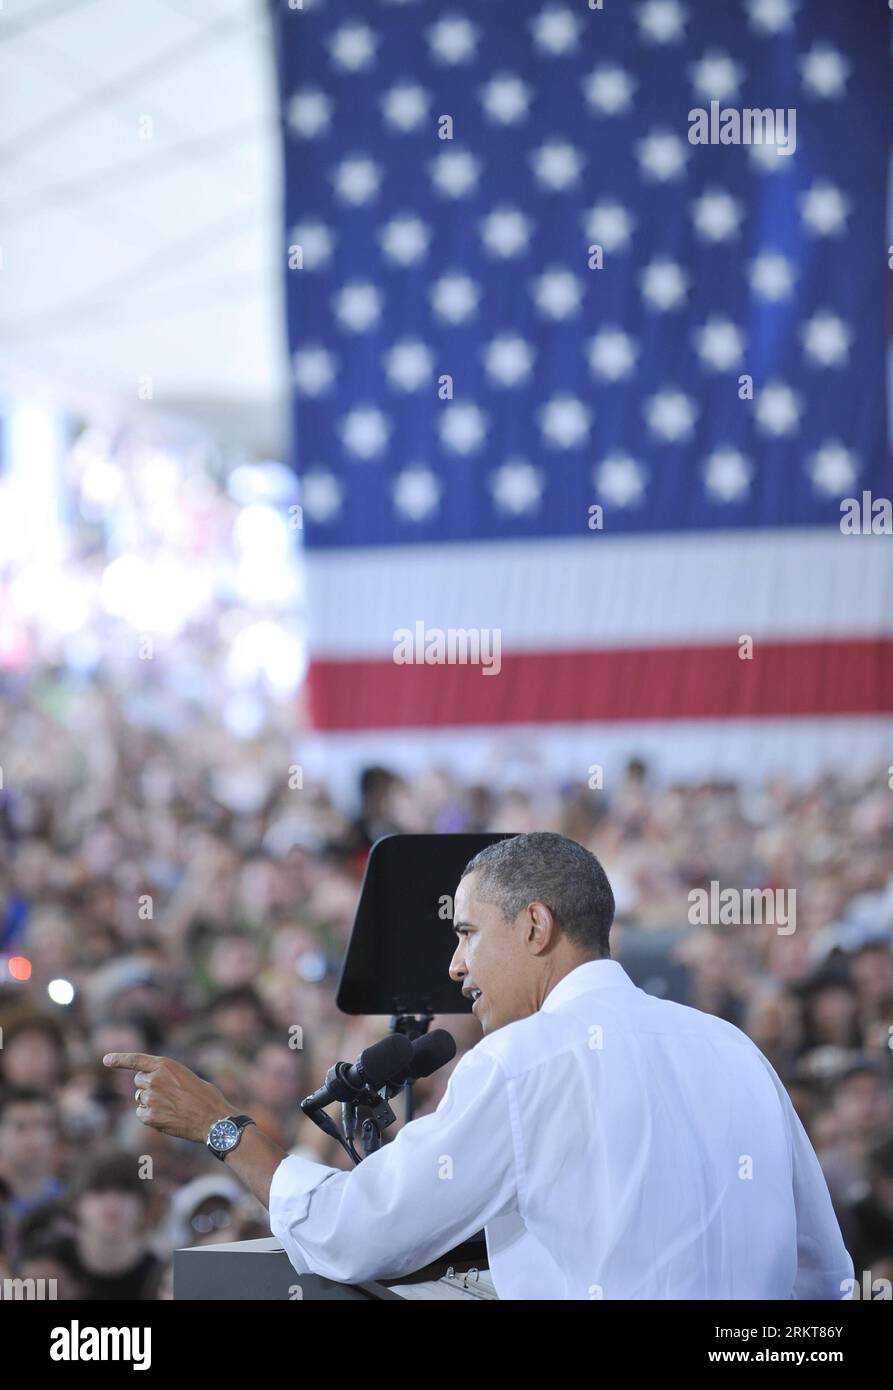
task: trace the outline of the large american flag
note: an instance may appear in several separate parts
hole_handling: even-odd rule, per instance
[[[301,478],[311,622],[310,700],[316,728],[345,742],[395,739],[425,755],[445,739],[472,752],[495,727],[572,751],[674,749],[670,763],[746,769],[775,756],[782,763],[892,755],[889,713],[893,704],[893,536],[840,534],[842,498],[892,495],[886,422],[890,11],[874,0],[607,0],[597,9],[582,0],[307,0],[297,7],[274,6],[284,148],[287,313],[294,393],[294,461]],[[502,671],[489,680],[475,665],[396,665],[396,630],[499,629]],[[796,146],[690,143],[690,111],[764,109],[796,114]]]

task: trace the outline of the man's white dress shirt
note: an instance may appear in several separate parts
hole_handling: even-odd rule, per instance
[[[853,1273],[818,1160],[776,1072],[746,1035],[718,1017],[653,997],[636,987],[618,962],[600,959],[576,967],[551,990],[539,1012],[486,1036],[458,1062],[437,1111],[410,1122],[391,1142],[348,1173],[293,1155],[284,1158],[271,1180],[270,1224],[296,1270],[347,1282],[412,1272],[485,1227],[492,1280],[501,1299],[840,1299]]]

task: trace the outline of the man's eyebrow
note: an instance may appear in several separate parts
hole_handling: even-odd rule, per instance
[[[454,921],[452,925],[452,930],[457,931],[460,929],[464,929],[473,928],[473,924],[467,921],[461,919],[458,921]]]

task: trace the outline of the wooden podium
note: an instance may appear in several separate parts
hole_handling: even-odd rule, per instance
[[[408,1275],[386,1277],[355,1284],[342,1284],[315,1274],[297,1275],[277,1239],[271,1238],[193,1247],[174,1252],[174,1296],[176,1300],[230,1301],[234,1300],[293,1301],[345,1300],[359,1301],[448,1299],[493,1300],[496,1296],[486,1268],[486,1248],[482,1239],[469,1241],[423,1269]]]

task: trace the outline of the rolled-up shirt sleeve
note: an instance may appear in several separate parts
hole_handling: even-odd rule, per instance
[[[340,1282],[355,1282],[383,1275],[400,1275],[421,1267],[477,1232],[489,1220],[514,1208],[516,1200],[515,1143],[506,1078],[497,1059],[478,1047],[466,1054],[456,1067],[437,1110],[404,1126],[394,1139],[347,1173],[291,1154],[281,1161],[272,1178],[269,1203],[270,1224],[297,1273],[316,1273]]]
[[[797,1271],[790,1298],[796,1300],[842,1300],[847,1296],[853,1275],[853,1261],[846,1248],[819,1160],[785,1087],[767,1059],[761,1058],[773,1079],[787,1123],[791,1146],[792,1180],[797,1232]]]
[[[792,1141],[794,1198],[797,1218],[797,1239],[798,1269],[791,1297],[798,1300],[841,1300],[846,1296],[853,1276],[853,1261],[845,1246],[826,1181],[817,1156],[790,1099],[786,1097]]]

